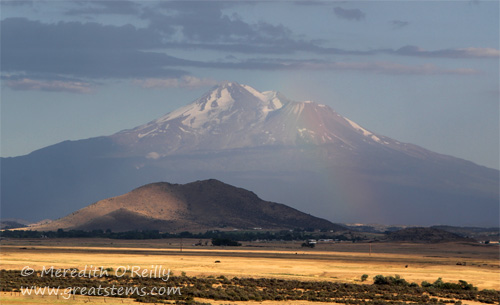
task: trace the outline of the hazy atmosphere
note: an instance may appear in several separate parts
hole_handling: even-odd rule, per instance
[[[24,155],[57,142],[107,135],[142,124],[189,103],[221,81],[228,80],[252,86],[260,91],[275,90],[296,101],[310,100],[327,105],[371,131],[405,142],[416,144],[437,152],[463,158],[488,167],[499,169],[499,3],[495,1],[378,1],[374,2],[306,1],[285,2],[223,1],[165,1],[161,2],[99,1],[1,1],[1,157]]]

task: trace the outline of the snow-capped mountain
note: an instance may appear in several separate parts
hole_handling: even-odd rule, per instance
[[[21,218],[32,220],[60,217],[96,201],[121,194],[141,185],[160,181],[180,183],[212,178],[253,191],[265,200],[279,202],[334,222],[352,222],[421,225],[461,225],[494,226],[499,224],[499,171],[480,166],[468,161],[432,152],[416,145],[399,142],[371,131],[337,113],[328,106],[308,101],[295,102],[274,91],[261,92],[249,86],[226,81],[190,104],[143,125],[106,136],[77,141],[67,141],[41,149],[25,156],[2,159],[1,183],[2,217]]]
[[[272,91],[260,92],[249,86],[231,82],[227,82],[217,87],[192,103],[141,126],[120,132],[112,136],[116,142],[129,147],[135,152],[157,157],[198,150],[220,150],[267,146],[310,144],[314,145],[333,144],[353,150],[362,143],[389,145],[393,147],[400,146],[400,143],[368,131],[356,123],[339,115],[328,106],[309,101],[299,102],[290,101],[280,93]]]

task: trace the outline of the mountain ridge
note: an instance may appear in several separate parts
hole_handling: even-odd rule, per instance
[[[101,200],[48,224],[38,226],[30,228],[37,230],[48,230],[67,229],[128,231],[135,230],[157,230],[174,232],[207,230],[220,228],[251,229],[258,227],[265,229],[282,229],[305,228],[311,227],[332,230],[343,230],[342,226],[334,224],[326,220],[311,216],[282,204],[262,200],[253,192],[226,184],[215,179],[210,179],[183,184],[172,184],[165,182],[158,182],[145,185],[119,196]]]

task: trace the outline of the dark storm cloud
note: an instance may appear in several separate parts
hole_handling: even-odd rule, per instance
[[[34,2],[35,1],[29,0],[13,0],[15,1],[3,0],[5,1],[0,1],[0,6],[10,6],[14,7],[28,5],[28,6],[32,6]]]
[[[97,23],[63,22],[48,24],[23,18],[9,18],[1,21],[2,64],[2,72],[41,75],[45,74],[47,79],[62,75],[71,77],[99,79],[100,78],[180,77],[190,74],[182,68],[193,67],[231,69],[271,69],[275,66],[255,63],[251,67],[246,63],[205,62],[194,60],[187,60],[171,56],[159,51],[153,53],[152,49],[159,49],[169,45],[163,41],[164,35],[154,29],[149,28],[139,29],[131,25],[117,26],[106,26]],[[269,35],[276,35],[273,28],[268,29]],[[184,45],[178,48],[188,48]]]
[[[252,24],[245,22],[238,14],[233,13],[229,16],[223,13],[223,9],[236,5],[237,3],[228,2],[198,1],[175,1],[173,2],[162,2],[158,8],[145,8],[141,17],[149,21],[151,29],[171,34],[174,30],[177,35],[181,37],[184,43],[192,42],[195,43],[221,43],[272,44],[276,45],[285,42],[292,43],[295,39],[291,30],[281,24],[277,25],[262,21]]]
[[[389,23],[394,27],[392,28],[399,29],[403,28],[409,25],[409,22],[407,21],[395,20],[393,20]]]
[[[446,49],[431,51],[425,50],[417,46],[408,45],[393,51],[389,51],[389,53],[406,56],[424,57],[437,58],[500,58],[500,53],[498,49],[490,48],[478,48],[472,47],[466,48],[450,49]]]
[[[165,77],[163,76],[175,77],[189,74],[179,69],[163,68],[167,66],[193,66],[196,62],[187,61],[159,53],[135,51],[123,51],[101,50],[97,51],[85,50],[63,50],[49,49],[51,50],[39,51],[34,55],[32,51],[12,50],[4,50],[1,55],[3,65],[2,68],[3,72],[13,72],[20,71],[28,73],[42,73],[58,75],[58,74],[92,78],[121,78],[144,77]]]
[[[354,20],[359,21],[365,18],[365,13],[364,13],[359,9],[346,9],[339,7],[335,7],[334,10],[335,15],[340,18],[350,20]]]
[[[288,61],[282,58],[271,60],[209,61],[197,58],[192,60],[167,55],[166,50],[212,50],[221,52],[225,55],[238,53],[257,56],[266,54],[287,55],[303,52],[319,55],[346,55],[367,56],[377,54],[423,57],[476,58],[499,58],[498,50],[490,48],[470,48],[427,51],[415,46],[407,46],[397,49],[352,50],[323,46],[324,41],[313,41],[296,35],[286,26],[263,21],[252,23],[245,22],[238,14],[225,15],[223,11],[237,4],[233,2],[180,1],[162,2],[157,6],[143,6],[129,2],[106,1],[89,3],[85,1],[78,7],[66,13],[87,15],[106,14],[130,14],[142,19],[148,24],[141,28],[130,24],[118,26],[91,22],[67,22],[47,23],[20,18],[9,18],[2,20],[0,25],[2,73],[12,75],[36,75],[36,78],[10,79],[10,83],[20,89],[27,88],[63,89],[77,91],[87,90],[85,85],[88,79],[122,78],[177,78],[189,75],[188,68],[241,69],[263,70],[284,69],[318,69],[322,67],[332,69],[402,71],[406,68],[385,63],[376,65],[365,64],[318,63],[308,60]],[[360,10],[348,10],[337,7],[336,13],[347,19],[358,20],[365,16]],[[411,71],[436,71],[422,67]],[[55,77],[73,78],[76,80],[56,80]],[[42,75],[48,83],[43,84]]]
[[[360,61],[338,62],[314,59],[287,60],[275,58],[256,58],[233,64],[228,64],[241,69],[253,69],[257,66],[262,70],[311,70],[350,71],[379,74],[398,75],[475,75],[481,72],[473,69],[462,69],[464,68],[452,69],[442,68],[431,64],[415,65],[408,65],[389,62],[364,62]]]
[[[31,21],[24,18],[9,18],[1,21],[1,39],[2,49],[1,56],[3,72],[17,72],[73,75],[77,77],[106,78],[123,78],[145,76],[180,76],[188,73],[177,69],[166,69],[165,66],[184,66],[194,64],[189,61],[180,59],[161,53],[147,52],[141,50],[162,46],[161,37],[152,31],[136,28],[130,25],[120,26],[106,26],[96,23],[62,22],[55,24],[45,24],[38,21]]]
[[[331,4],[331,2],[327,1],[308,0],[302,0],[300,1],[294,1],[292,2],[296,5],[311,6],[322,6]]]
[[[2,49],[22,49],[33,50],[50,48],[57,49],[70,49],[91,50],[106,49],[110,50],[119,49],[134,50],[138,48],[153,48],[162,46],[161,36],[154,32],[146,29],[139,29],[131,25],[117,26],[107,25],[91,22],[87,23],[75,22],[60,22],[51,24],[43,23],[39,21],[32,21],[25,18],[8,18],[1,21],[1,33]]]
[[[104,1],[75,1],[74,3],[79,5],[79,7],[71,9],[66,12],[67,15],[94,15],[107,14],[130,15],[135,15],[139,14],[140,10],[139,11],[140,5],[131,1],[119,0],[108,0]]]
[[[288,41],[281,44],[247,44],[243,42],[239,43],[169,43],[167,47],[172,48],[191,50],[214,50],[224,52],[247,54],[292,54],[298,51],[304,51],[320,53],[334,53],[333,49],[317,47],[306,42],[296,41]]]

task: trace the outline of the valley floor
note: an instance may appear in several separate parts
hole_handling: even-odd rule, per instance
[[[371,252],[369,243],[349,243],[319,244],[313,249],[302,249],[299,242],[243,242],[243,247],[234,247],[192,246],[199,240],[140,240],[74,239],[12,240],[1,240],[0,257],[0,269],[11,270],[21,270],[27,266],[36,270],[41,270],[51,268],[77,268],[81,270],[101,267],[116,271],[121,266],[132,269],[136,266],[142,270],[152,270],[156,267],[170,270],[171,274],[204,277],[218,277],[222,275],[228,278],[270,278],[305,281],[323,281],[361,284],[361,276],[367,273],[368,279],[362,284],[372,284],[374,275],[392,276],[398,275],[409,282],[414,282],[419,284],[423,281],[433,282],[440,278],[445,282],[467,281],[480,289],[491,289],[500,290],[499,246],[464,243],[426,244],[392,243],[371,243]],[[304,301],[297,302],[256,302],[248,301],[241,304],[308,304]],[[2,304],[31,304],[18,301],[18,302],[3,298]],[[236,302],[213,301],[212,304],[240,304]],[[39,297],[34,304],[45,304]],[[475,304],[471,300],[465,304]]]
[[[0,292],[0,304],[5,305],[45,305],[43,304],[52,305],[73,305],[96,304],[116,305],[120,304],[143,305],[151,305],[151,303],[147,303],[137,302],[132,299],[110,298],[79,296],[72,297],[68,299],[64,299],[61,295],[58,299],[56,296],[21,296],[8,292]],[[210,304],[217,305],[221,304],[226,305],[318,305],[318,302],[300,301],[263,301],[259,302],[255,301],[248,301],[234,302],[206,300],[202,299],[196,299],[200,302],[209,302]],[[482,303],[466,303],[470,305],[482,305]],[[328,303],[332,305],[337,303]]]

